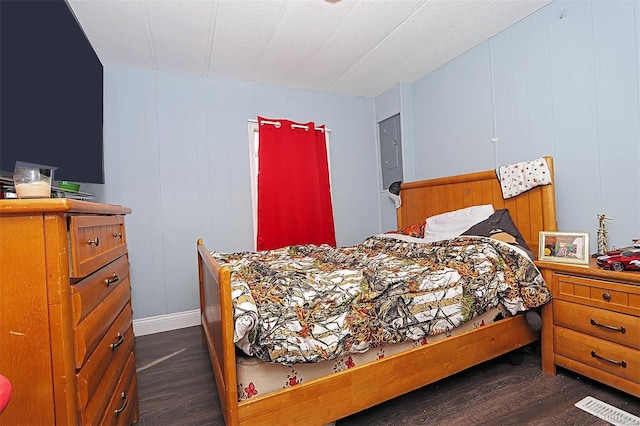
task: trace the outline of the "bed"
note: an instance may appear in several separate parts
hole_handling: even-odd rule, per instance
[[[383,357],[329,374],[239,401],[240,386],[237,379],[238,351],[234,341],[234,326],[230,267],[221,265],[200,239],[197,243],[203,345],[207,345],[226,425],[251,424],[291,424],[320,425],[329,423],[449,376],[468,368],[525,346],[539,339],[539,333],[528,325],[524,315],[508,316],[480,327],[472,327],[452,336],[422,345],[415,345],[404,351]],[[503,199],[501,187],[494,170],[480,172],[408,183],[402,183],[400,191],[401,204],[397,211],[398,229],[421,223],[428,217],[480,204],[491,204],[496,209],[507,209],[522,236],[533,253],[538,253],[538,231],[557,231],[554,184],[538,186],[507,200]],[[551,177],[553,175],[553,159],[545,156]]]

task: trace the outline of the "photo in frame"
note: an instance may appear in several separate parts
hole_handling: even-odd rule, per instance
[[[577,232],[555,232],[541,231],[539,234],[539,247],[538,260],[545,261],[581,265],[588,265],[590,260],[589,251],[589,233]]]

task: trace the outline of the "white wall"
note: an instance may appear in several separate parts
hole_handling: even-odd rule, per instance
[[[194,310],[199,307],[199,292],[197,284],[196,241],[202,237],[207,248],[223,251],[250,250],[254,248],[252,223],[247,121],[260,115],[271,118],[287,118],[295,121],[324,123],[331,129],[330,146],[336,239],[339,245],[352,245],[379,231],[377,152],[373,100],[367,98],[340,96],[300,90],[270,87],[235,81],[226,81],[118,67],[105,67],[105,110],[104,114],[105,184],[98,193],[100,201],[132,207],[133,212],[126,220],[130,255],[133,310],[136,319]]]
[[[559,228],[564,231],[591,232],[591,252],[596,250],[597,213],[604,213],[614,219],[607,225],[610,246],[629,246],[632,238],[640,238],[640,117],[638,89],[640,53],[640,1],[586,1],[557,1],[414,83],[413,94],[415,157],[404,160],[414,161],[417,180],[486,169],[548,155],[555,156],[557,205]]]

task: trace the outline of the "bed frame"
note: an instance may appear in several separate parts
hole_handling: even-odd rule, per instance
[[[203,335],[203,342],[208,348],[224,418],[228,426],[243,424],[278,425],[292,424],[317,425],[326,424],[452,375],[536,341],[540,336],[527,325],[523,315],[518,315],[427,345],[277,391],[238,402],[229,267],[219,267],[200,238],[197,243]],[[499,182],[493,169],[488,171],[401,184],[402,206],[397,210],[398,228],[420,223],[428,216],[474,205],[492,203],[495,209],[507,208],[533,253],[538,253],[538,231],[557,231],[555,203],[555,191],[553,185],[540,186],[507,200],[503,199]],[[545,157],[550,169],[553,178],[553,158]]]

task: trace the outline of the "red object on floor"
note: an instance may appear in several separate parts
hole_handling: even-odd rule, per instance
[[[11,383],[8,378],[0,374],[0,413],[2,413],[8,404],[11,397],[12,391],[12,387]]]

